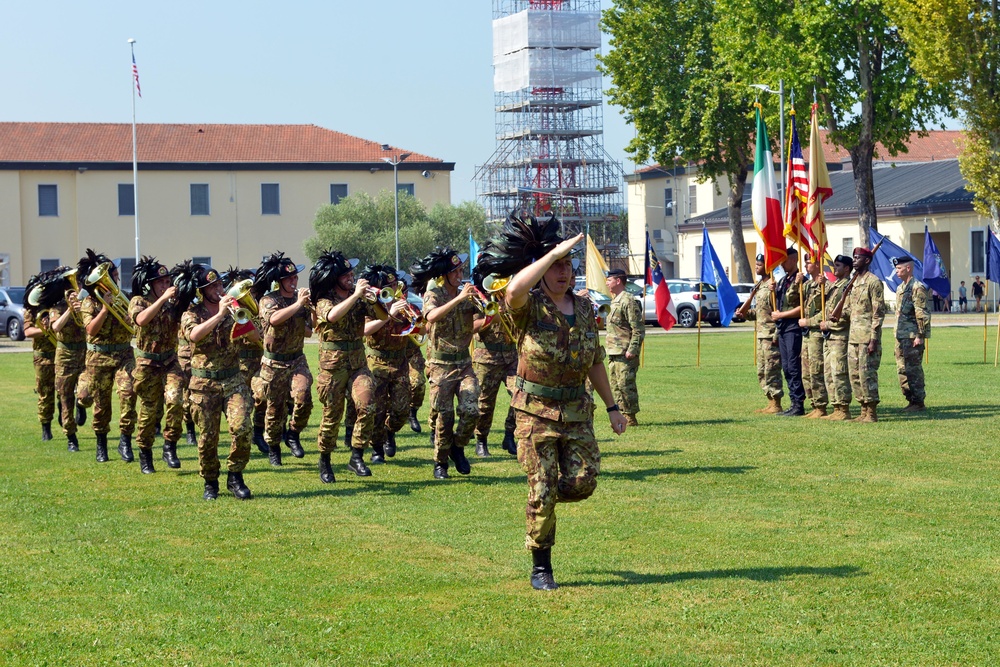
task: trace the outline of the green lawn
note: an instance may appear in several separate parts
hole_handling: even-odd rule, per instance
[[[598,492],[585,503],[562,506],[554,564],[560,591],[539,594],[528,586],[529,555],[523,549],[525,481],[516,463],[501,450],[495,429],[492,459],[473,462],[472,476],[432,481],[428,438],[403,430],[397,458],[364,479],[346,471],[347,452],[335,454],[337,483],[322,486],[316,473],[315,424],[303,436],[308,455],[275,471],[255,449],[245,478],[256,498],[243,504],[224,492],[214,504],[203,501],[194,446],[181,445],[182,470],[170,471],[156,456],[157,475],[142,476],[136,463],[95,464],[90,423],[83,429],[80,454],[68,454],[61,433],[51,444],[39,442],[30,354],[0,354],[0,392],[5,397],[0,424],[0,665],[193,664],[317,665],[504,664],[627,665],[987,665],[1000,663],[997,443],[998,368],[982,364],[982,328],[938,328],[932,341],[926,414],[905,418],[890,346],[883,357],[881,423],[869,425],[759,416],[752,411],[764,405],[753,368],[750,334],[746,330],[702,336],[702,368],[694,368],[694,335],[651,336],[640,378],[642,426],[616,439],[598,409],[603,462]]]

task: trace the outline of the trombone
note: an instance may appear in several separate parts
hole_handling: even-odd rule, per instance
[[[40,302],[44,289],[44,285],[38,284],[29,292],[27,299],[29,305],[36,308],[40,307]],[[36,325],[53,345],[56,345],[56,338],[53,332],[45,324],[39,315],[36,319]]]
[[[113,263],[105,262],[93,270],[86,279],[87,287],[93,287],[92,293],[124,327],[131,335],[135,335],[135,327],[131,324],[128,312],[128,301],[110,274]]]

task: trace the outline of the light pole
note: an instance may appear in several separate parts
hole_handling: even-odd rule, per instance
[[[398,183],[398,165],[410,156],[412,153],[404,153],[391,158],[384,157],[380,159],[388,164],[392,165],[394,174],[394,198],[395,220],[395,268],[399,270],[400,256],[399,233]],[[390,147],[386,144],[382,144],[382,150],[390,150]]]
[[[786,149],[784,139],[785,120],[784,113],[784,93],[783,80],[779,80],[779,90],[776,91],[763,84],[751,84],[751,86],[767,93],[779,95],[780,122],[779,129],[781,177],[781,183],[778,189],[783,192],[786,185],[785,176],[785,151]],[[784,194],[779,201],[784,205]]]

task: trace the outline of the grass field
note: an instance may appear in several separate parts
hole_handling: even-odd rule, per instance
[[[588,502],[560,506],[558,543],[553,553],[558,592],[538,593],[527,584],[531,557],[523,550],[525,481],[516,463],[500,449],[495,429],[492,459],[473,462],[472,476],[432,481],[428,438],[403,430],[398,456],[367,479],[348,474],[344,449],[335,454],[337,483],[322,486],[316,473],[315,424],[302,436],[308,455],[275,471],[255,449],[245,477],[256,498],[243,504],[224,492],[214,504],[203,501],[194,446],[181,445],[182,470],[171,471],[156,457],[157,475],[142,476],[136,463],[94,463],[90,423],[83,429],[80,454],[67,454],[61,433],[50,443],[39,442],[30,354],[0,354],[0,514],[0,663],[5,665],[192,664],[316,665],[528,665],[1000,665],[997,416],[1000,371],[982,362],[982,329],[942,328],[935,330],[927,374],[929,412],[904,417],[890,346],[883,357],[881,423],[868,425],[758,416],[752,410],[765,405],[756,383],[748,331],[703,336],[702,367],[694,368],[694,335],[651,336],[640,380],[642,426],[616,439],[600,411],[597,431],[604,457],[598,490]]]

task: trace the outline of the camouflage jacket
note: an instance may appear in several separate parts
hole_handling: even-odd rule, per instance
[[[820,284],[817,279],[809,279],[803,283],[803,296],[804,304],[801,317],[808,320],[808,328],[810,332],[819,332],[819,322],[823,319],[822,308],[824,304],[823,294],[826,283]],[[825,299],[826,312],[828,313],[833,306],[828,299]]]
[[[592,420],[593,400],[585,385],[590,370],[594,365],[603,363],[606,354],[600,342],[591,299],[571,294],[575,308],[574,323],[571,327],[567,318],[542,290],[536,289],[529,293],[526,305],[510,313],[520,334],[518,345],[518,376],[511,402],[512,407],[553,421],[580,422]],[[568,392],[572,398],[545,396],[551,392]],[[525,381],[537,386],[524,385]]]
[[[396,368],[405,365],[406,351],[409,341],[408,336],[398,335],[410,327],[409,319],[389,317],[384,325],[371,336],[365,336],[365,342],[370,365],[375,364],[382,364]],[[376,316],[369,315],[368,320],[381,319]],[[374,306],[370,309],[374,313]]]
[[[637,357],[640,352],[645,333],[644,315],[640,303],[630,294],[626,291],[622,291],[611,300],[610,311],[606,320],[606,330],[605,347],[608,355],[622,355],[629,351]]]
[[[489,325],[478,332],[474,335],[473,363],[494,366],[507,366],[517,361],[518,354],[515,343],[509,337],[497,316]]]
[[[27,307],[23,311],[24,325],[24,329],[36,327],[51,334],[51,321],[49,311],[36,312],[35,308]],[[34,357],[39,358],[54,359],[55,351],[55,347],[48,334],[43,334],[32,337],[32,348]]]
[[[321,369],[328,370],[346,368],[352,371],[365,366],[366,362],[363,344],[365,319],[370,314],[374,316],[373,308],[363,299],[359,298],[347,313],[335,323],[331,323],[327,320],[330,311],[345,300],[335,294],[330,298],[320,299],[316,305],[318,323],[317,330],[320,345],[319,362]]]
[[[408,360],[414,357],[419,357],[423,358],[423,352],[421,346],[416,343],[413,339],[407,337],[408,344],[405,348],[405,355]]]
[[[881,341],[882,326],[885,314],[884,289],[882,281],[868,270],[864,275],[856,279],[844,311],[849,307],[850,327],[849,344],[866,344],[873,340]]]
[[[270,325],[270,318],[277,312],[295,303],[297,299],[293,297],[284,297],[276,290],[265,295],[259,302],[259,315],[262,326],[262,335],[265,351],[273,354],[290,355],[302,352],[305,338],[311,331],[311,314],[308,309],[302,308],[292,317],[279,325]],[[266,357],[262,363],[268,364],[273,363]]]
[[[176,356],[177,340],[181,314],[178,310],[176,301],[171,300],[164,304],[154,318],[144,326],[136,326],[136,365],[163,367]],[[129,306],[129,316],[135,322],[140,313],[152,306],[152,302],[142,296],[133,296]],[[158,360],[143,355],[158,355]]]
[[[78,323],[76,317],[70,316],[60,331],[55,333],[56,338],[59,343],[77,346],[81,344],[85,344],[87,338],[85,329],[82,325]],[[49,309],[49,317],[51,322],[55,322],[65,313],[69,306],[64,299]]]
[[[756,339],[768,339],[777,341],[776,328],[771,316],[774,309],[774,300],[773,281],[768,277],[762,283],[755,296],[754,307],[747,313],[747,319],[756,321]]]
[[[925,339],[930,337],[931,329],[931,316],[927,306],[928,291],[925,285],[911,277],[906,283],[900,284],[896,291],[896,320],[895,335],[897,339],[910,339],[918,337]]]
[[[446,317],[429,326],[427,361],[447,365],[458,365],[470,362],[469,351],[473,336],[473,325],[478,309],[471,299],[466,298],[449,312]],[[443,287],[436,287],[427,290],[424,295],[424,313],[428,313],[433,309],[449,303],[453,297],[448,296]],[[449,355],[443,359],[436,355]]]
[[[177,337],[177,355],[179,359],[189,361],[193,353],[193,345],[188,339],[184,331],[183,327],[179,327]]]
[[[850,317],[848,311],[848,307],[846,303],[842,316],[839,320],[833,321],[829,320],[830,315],[840,300],[848,282],[847,278],[839,279],[828,287],[826,298],[827,304],[828,331],[830,338],[839,339],[848,339],[850,328]]]
[[[88,347],[87,360],[87,365],[106,367],[117,366],[122,357],[133,357],[131,345],[132,335],[109,311],[101,327],[95,334],[87,336]],[[94,296],[88,296],[82,303],[80,311],[85,327],[99,314],[103,306]],[[88,348],[92,345],[112,345],[128,347],[112,353],[99,352]]]
[[[190,380],[189,388],[192,392],[229,394],[236,385],[244,382],[243,377],[239,372],[238,344],[231,339],[231,330],[235,320],[228,311],[222,321],[204,339],[192,344],[191,368],[199,370],[225,374],[233,374],[222,378],[199,377],[193,374]],[[180,326],[189,341],[192,332],[197,326],[213,317],[205,305],[201,303],[190,307],[182,316]]]

